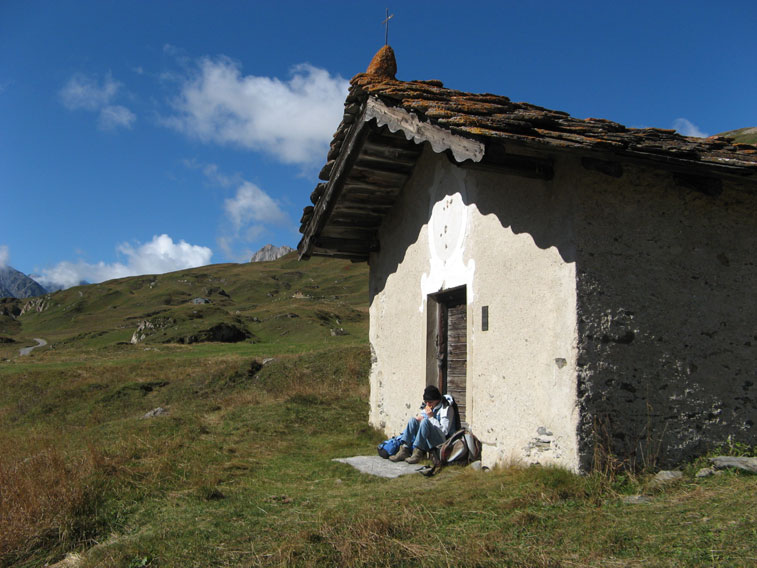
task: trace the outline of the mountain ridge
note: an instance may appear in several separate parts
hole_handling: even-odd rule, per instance
[[[48,291],[32,278],[8,265],[0,268],[0,297],[26,298],[45,295]]]
[[[294,251],[294,249],[288,246],[284,245],[278,247],[271,244],[267,244],[260,249],[251,257],[250,262],[263,262],[276,260],[289,253]]]

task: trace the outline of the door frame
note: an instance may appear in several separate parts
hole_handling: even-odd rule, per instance
[[[426,362],[426,385],[436,385],[443,394],[447,391],[447,379],[448,305],[461,303],[466,306],[466,346],[467,344],[467,289],[465,285],[427,295],[427,339]],[[467,394],[467,348],[466,351],[466,368],[465,389]],[[465,408],[467,401],[457,401],[459,405]]]

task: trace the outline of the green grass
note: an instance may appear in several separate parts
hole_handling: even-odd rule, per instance
[[[15,343],[0,343],[0,360],[13,360],[20,346],[34,345],[33,337],[42,337],[51,344],[46,350],[70,351],[77,355],[82,349],[102,349],[130,341],[139,324],[147,320],[154,326],[139,345],[151,346],[202,341],[203,333],[219,324],[231,325],[248,335],[246,343],[263,344],[308,344],[340,341],[344,337],[357,337],[363,342],[367,331],[367,266],[322,258],[300,263],[292,253],[275,262],[213,265],[161,275],[125,278],[94,285],[81,286],[34,299],[4,299],[0,305],[0,335],[15,340]],[[330,330],[341,328],[349,335],[333,337]],[[209,300],[208,304],[193,304],[198,297]],[[10,314],[26,308],[25,314],[14,318]]]
[[[757,127],[748,127],[717,134],[717,136],[721,136],[731,138],[737,143],[746,144],[757,144]]]
[[[52,295],[47,311],[20,316],[8,330],[17,343],[0,345],[0,424],[0,566],[38,567],[68,558],[75,566],[87,567],[342,566],[753,566],[757,561],[757,477],[732,473],[696,480],[696,464],[689,465],[683,480],[655,489],[647,476],[578,476],[555,468],[503,468],[484,473],[449,466],[434,478],[410,476],[389,480],[363,475],[331,458],[373,453],[382,436],[367,425],[369,353],[366,336],[364,268],[346,263],[299,264],[286,259],[259,266],[226,265],[156,277],[139,277]],[[233,321],[239,310],[257,339],[253,342],[177,344],[157,338],[135,345],[119,343],[125,329],[130,336],[135,320],[162,309],[174,310],[178,324],[173,337],[186,336],[193,320],[181,320],[182,304],[163,304],[167,288],[173,302],[180,286],[221,282],[230,299],[221,296],[205,320]],[[293,281],[304,290],[320,290],[320,297],[284,299],[265,290]],[[16,355],[20,343],[38,335],[54,344],[22,359]],[[628,504],[623,495],[647,494],[650,503]],[[351,334],[331,337],[329,328],[342,324]],[[145,413],[160,406],[168,413],[145,420]],[[77,304],[77,319],[64,320]],[[739,454],[751,450],[740,447],[725,449]],[[299,318],[275,317],[296,312]]]
[[[79,362],[53,360],[54,352],[46,354],[42,363],[3,366],[0,417],[3,435],[0,462],[1,510],[11,512],[0,520],[2,566],[39,566],[79,552],[81,566],[282,566],[286,565],[409,566],[751,566],[755,561],[757,478],[731,474],[696,481],[690,470],[685,479],[660,490],[648,487],[645,477],[578,476],[552,468],[506,468],[480,473],[450,466],[431,480],[418,475],[389,480],[363,475],[331,458],[372,453],[381,436],[366,425],[369,355],[365,346],[332,347],[296,354],[280,353],[260,368],[261,354],[250,355],[245,344],[237,354],[222,344],[171,347],[136,357],[128,350],[88,354]],[[624,504],[621,496],[641,492],[652,497],[651,504]],[[168,414],[143,420],[144,413],[161,405]],[[23,504],[23,515],[13,509]]]

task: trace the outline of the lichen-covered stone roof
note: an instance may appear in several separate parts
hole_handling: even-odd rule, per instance
[[[592,118],[577,119],[564,112],[552,110],[526,103],[512,101],[504,96],[489,94],[476,94],[445,88],[440,81],[400,81],[366,73],[355,76],[351,82],[351,97],[358,98],[372,95],[380,98],[385,104],[400,107],[432,123],[458,134],[483,139],[511,140],[562,147],[574,147],[646,153],[686,158],[708,163],[757,168],[757,146],[746,144],[734,144],[724,138],[701,138],[685,137],[672,130],[653,128],[630,128],[609,120]]]
[[[350,91],[345,102],[345,115],[334,136],[326,162],[319,177],[327,183],[319,184],[310,198],[318,210],[318,202],[332,180],[332,170],[343,152],[343,146],[355,133],[368,99],[378,100],[387,108],[401,109],[422,123],[429,124],[458,136],[478,141],[484,145],[503,144],[525,146],[550,151],[575,150],[612,156],[616,159],[649,160],[659,166],[667,164],[712,171],[712,175],[731,174],[749,176],[757,174],[757,145],[735,144],[727,138],[698,138],[682,136],[673,130],[654,128],[630,128],[609,120],[592,118],[578,119],[566,113],[512,100],[502,95],[472,93],[446,88],[437,80],[399,81],[395,77],[397,67],[391,47],[386,46],[377,53],[367,71],[352,78]],[[306,206],[301,222],[301,231],[306,235],[315,208]]]

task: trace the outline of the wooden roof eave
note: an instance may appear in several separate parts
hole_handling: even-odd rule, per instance
[[[394,177],[392,185],[403,186],[412,171],[420,151],[409,157],[407,150],[397,147],[395,152],[387,152],[388,146],[377,148],[377,140],[383,140],[382,144],[392,144],[386,137],[379,134],[379,130],[387,129],[392,133],[402,132],[406,140],[418,145],[427,142],[436,153],[449,152],[457,162],[471,161],[478,162],[484,157],[485,145],[477,140],[455,134],[439,126],[420,121],[416,115],[399,108],[388,107],[377,98],[369,97],[351,128],[333,165],[326,187],[314,207],[312,216],[306,227],[298,247],[299,257],[304,260],[314,254],[333,256],[346,252],[351,259],[366,260],[369,253],[377,250],[377,243],[371,238],[364,242],[362,257],[356,242],[345,243],[346,250],[341,250],[339,239],[324,239],[322,233],[327,232],[330,220],[334,215],[344,189],[355,181],[354,172],[385,169],[381,174],[384,180]],[[384,167],[396,157],[399,172],[394,172]],[[379,208],[385,211],[390,208],[384,201]],[[396,193],[402,188],[397,186]]]
[[[313,254],[314,240],[324,228],[342,190],[350,170],[359,157],[362,146],[370,131],[370,126],[365,120],[365,107],[359,118],[354,124],[335,162],[325,189],[317,203],[315,204],[312,217],[298,246],[299,259],[307,259]]]

